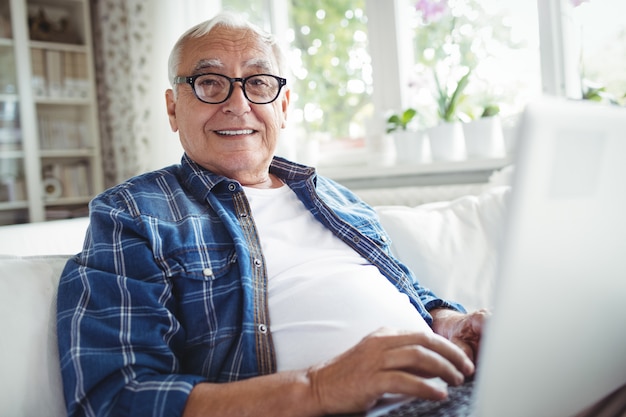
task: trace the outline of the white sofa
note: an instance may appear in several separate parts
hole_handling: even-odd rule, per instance
[[[86,218],[24,225],[0,227],[0,335],[0,416],[23,417],[60,417],[65,415],[55,331],[56,290],[60,274],[69,256],[80,251],[87,223]],[[470,309],[489,306],[495,277],[495,250],[510,188],[506,186],[488,187],[478,195],[468,195],[450,201],[424,204],[416,207],[389,205],[376,207],[382,222],[391,236],[395,254],[412,268],[425,286],[430,287],[440,295],[463,303]]]

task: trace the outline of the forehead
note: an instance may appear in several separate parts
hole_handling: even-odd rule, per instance
[[[188,39],[183,46],[179,68],[179,73],[190,73],[205,70],[216,70],[233,71],[239,69],[248,69],[274,73],[278,70],[276,60],[271,46],[261,40],[257,34],[250,30],[238,28],[215,27],[211,32],[200,37]]]

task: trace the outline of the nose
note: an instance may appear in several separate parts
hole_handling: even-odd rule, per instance
[[[230,97],[223,103],[223,111],[228,113],[232,113],[238,115],[244,114],[250,110],[250,102],[246,99],[241,82],[237,82],[233,84],[233,90]]]

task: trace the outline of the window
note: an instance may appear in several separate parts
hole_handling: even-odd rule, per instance
[[[231,10],[244,14],[248,19],[267,31],[274,33],[276,33],[272,19],[272,11],[276,6],[275,1],[267,0],[222,0],[222,5],[224,9]]]
[[[326,133],[335,138],[360,137],[364,135],[363,124],[366,118],[372,115],[371,101],[370,97],[372,89],[372,70],[371,59],[367,50],[367,19],[365,13],[364,0],[330,0],[313,2],[306,0],[290,0],[289,5],[289,20],[288,41],[290,45],[290,57],[295,77],[293,101],[295,109],[291,114],[295,121],[302,124],[307,136],[319,132]]]
[[[422,128],[437,124],[440,118],[438,104],[441,94],[451,96],[457,88],[460,80],[467,75],[467,86],[458,93],[460,98],[456,117],[464,121],[480,117],[486,107],[497,105],[503,116],[518,114],[526,102],[540,91],[540,75],[537,32],[536,6],[534,2],[478,0],[410,0],[402,14],[411,17],[409,22],[413,44],[413,59],[407,82],[403,89],[410,93],[403,105],[417,108]]]
[[[374,110],[371,97],[373,87],[371,58],[368,51],[367,18],[365,11],[365,0],[322,0],[314,2],[302,0],[263,1],[223,0],[223,7],[245,13],[255,23],[272,31],[285,44],[292,74],[288,76],[288,84],[291,89],[291,97],[288,133],[284,135],[278,153],[308,163],[318,163],[317,155],[335,153],[339,149],[363,148],[367,120],[373,117]]]
[[[500,0],[321,0],[314,2],[303,0],[222,0],[223,7],[245,12],[257,23],[282,37],[287,44],[293,75],[288,79],[293,94],[286,140],[298,140],[282,153],[297,160],[315,153],[321,143],[321,152],[364,149],[371,135],[384,132],[384,119],[389,112],[414,107],[418,110],[420,129],[437,123],[435,76],[451,92],[458,78],[470,70],[471,79],[466,88],[461,118],[476,118],[487,104],[498,104],[506,126],[512,127],[525,104],[543,91],[551,94],[570,95],[572,82],[577,80],[579,92],[581,74],[595,86],[621,99],[626,92],[626,80],[622,70],[626,63],[626,31],[620,19],[623,0],[548,0],[534,1]],[[555,26],[570,27],[575,19],[582,28],[580,60],[564,59],[562,55],[572,55],[572,39],[565,35],[562,45],[546,37],[553,35]],[[294,149],[304,150],[299,158]],[[315,159],[302,162],[324,163]]]
[[[576,4],[580,3],[573,11],[573,22],[580,38],[580,66],[579,70],[582,76],[582,90],[585,98],[626,104],[626,77],[624,71],[626,67],[626,24],[623,17],[626,12],[626,4],[621,0],[599,0],[585,1],[577,0]]]

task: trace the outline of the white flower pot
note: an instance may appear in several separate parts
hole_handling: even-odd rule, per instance
[[[424,134],[421,132],[417,132],[402,130],[394,131],[392,135],[394,141],[397,163],[406,164],[420,163],[424,161]]]
[[[505,156],[506,152],[502,126],[500,116],[495,116],[482,118],[463,124],[467,154],[468,158],[501,158]]]
[[[461,122],[444,122],[427,130],[429,139],[432,159],[434,161],[458,161],[466,159],[466,147],[463,129]]]
[[[380,134],[378,135],[370,136],[369,138],[368,146],[371,151],[369,164],[375,166],[392,166],[395,162],[396,159],[395,142],[392,136],[387,134]]]

